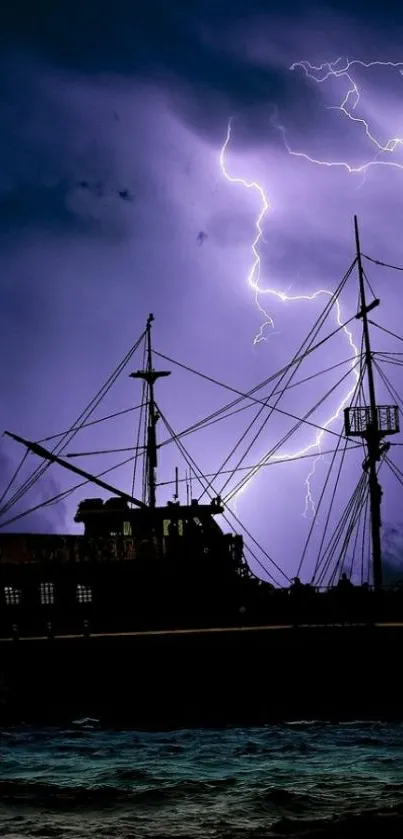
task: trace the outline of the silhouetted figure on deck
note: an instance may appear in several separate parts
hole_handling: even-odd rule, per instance
[[[290,593],[292,605],[292,621],[295,627],[300,622],[301,616],[301,608],[304,590],[304,586],[301,582],[299,577],[297,577],[292,580],[292,584],[290,587]]]
[[[354,614],[353,616],[354,609],[352,609],[351,595],[354,589],[354,587],[351,581],[343,571],[337,585],[337,590],[339,606],[339,617],[342,623],[353,620]]]
[[[346,593],[351,591],[354,587],[351,581],[347,576],[345,572],[343,572],[338,582],[337,587],[338,591],[342,593]]]
[[[293,592],[300,591],[303,587],[299,577],[295,577],[297,578],[293,578],[292,583],[290,590]]]

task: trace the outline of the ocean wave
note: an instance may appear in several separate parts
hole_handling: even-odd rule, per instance
[[[315,720],[317,719],[309,720],[302,719],[300,720],[292,720],[284,722],[284,727],[287,728],[287,727],[295,729],[296,728],[310,728],[314,727],[321,728],[335,725],[331,721],[321,720]]]
[[[132,802],[145,805],[189,797],[193,799],[201,795],[211,795],[216,791],[225,790],[238,782],[233,778],[203,781],[199,780],[183,780],[169,783],[155,777],[153,786],[143,784],[136,787],[116,786],[101,784],[89,787],[81,786],[64,786],[59,784],[40,781],[31,781],[17,778],[15,779],[0,780],[0,802],[7,804],[54,807],[67,809],[78,806],[102,808]]]
[[[255,797],[257,806],[274,808],[291,811],[297,813],[313,811],[318,803],[318,798],[306,791],[301,792],[277,786],[273,786],[264,789],[257,792]]]
[[[290,741],[282,743],[274,742],[275,743],[260,744],[252,742],[244,744],[234,749],[234,755],[237,757],[242,757],[250,755],[274,755],[278,753],[290,754],[295,753],[312,753],[318,751],[317,746],[305,740],[294,742]]]
[[[129,767],[124,767],[120,768],[116,768],[113,772],[114,778],[118,781],[135,782],[142,781],[146,781],[151,782],[153,779],[155,783],[158,780],[149,771],[142,769],[135,768]],[[108,772],[109,778],[111,773]]]
[[[324,818],[297,819],[284,816],[273,824],[268,835],[272,837],[299,837],[303,839],[338,839],[342,836],[349,837],[371,836],[386,839],[400,839],[403,829],[403,806],[397,806],[385,809],[371,809],[358,813],[347,813],[343,815]]]
[[[360,737],[355,741],[357,746],[362,747],[370,746],[374,746],[378,747],[383,745],[383,741],[381,738],[372,736],[363,736],[365,737]]]
[[[89,818],[84,818],[76,802],[70,809],[75,813],[66,821],[63,803],[58,814],[47,802],[40,820],[33,810],[18,810],[18,817],[14,808],[9,810],[10,815],[7,819],[7,808],[2,808],[0,812],[0,835],[44,838],[58,837],[65,839],[78,836],[82,839],[93,839],[97,837],[120,839],[203,839],[210,836],[216,839],[332,839],[349,838],[400,839],[403,831],[403,805],[369,807],[358,812],[335,813],[324,816],[312,813],[290,815],[285,812],[276,817],[257,806],[256,800],[244,806],[243,795],[239,795],[239,812],[233,807],[224,811],[220,807],[215,811],[208,808],[203,804],[196,815],[197,801],[190,796],[188,809],[178,807],[176,802],[169,810],[161,806],[162,798],[149,789],[147,804],[156,805],[148,808],[146,813],[140,808],[101,810],[98,806]],[[279,791],[270,790],[275,799]],[[278,801],[288,802],[287,795],[283,801],[280,794]]]
[[[293,725],[243,729],[185,730],[164,733],[98,729],[21,727],[2,731],[1,745],[0,786],[0,835],[41,839],[56,836],[60,839],[229,839],[345,839],[365,837],[392,839],[403,834],[403,726],[375,722],[331,725],[300,720]]]

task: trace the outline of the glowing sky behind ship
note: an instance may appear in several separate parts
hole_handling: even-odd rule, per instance
[[[364,251],[402,265],[400,234],[403,124],[401,120],[402,86],[399,16],[390,24],[366,6],[363,29],[360,4],[355,11],[296,4],[283,19],[280,3],[267,15],[267,3],[183,4],[105,2],[101,11],[72,2],[68,17],[44,2],[32,18],[21,0],[7,14],[3,31],[1,99],[3,173],[0,180],[2,393],[0,426],[35,439],[68,426],[139,333],[150,310],[156,317],[154,338],[157,348],[242,390],[250,387],[287,362],[323,307],[324,299],[285,302],[284,297],[314,296],[319,288],[333,291],[354,255],[352,216],[359,215]],[[292,568],[291,556],[302,543],[308,522],[303,517],[306,478],[312,464],[307,462],[263,468],[238,499],[239,514],[276,559]],[[226,395],[175,370],[168,383],[160,384],[160,401],[177,430],[225,402]],[[225,161],[231,176],[261,185],[269,203],[262,227],[259,288],[277,291],[256,297],[275,325],[265,327],[250,278],[255,227],[263,203],[257,192],[226,182],[220,167],[220,154],[232,114],[232,134]],[[211,472],[226,455],[241,421],[215,427],[188,446],[205,470]],[[400,333],[400,277],[374,268],[368,274],[383,303],[376,319]],[[129,444],[132,428],[130,416],[118,426],[108,426],[87,438],[80,448]],[[70,528],[75,500],[48,512],[33,525]],[[128,379],[105,408],[126,406],[139,395]],[[332,346],[317,368],[349,356],[346,334]],[[288,402],[299,416],[318,395],[314,385]],[[397,524],[400,510],[385,481],[385,520]],[[260,454],[279,436],[283,421],[277,417],[269,426]],[[315,435],[305,429],[288,448],[291,453],[312,444]],[[353,283],[341,301],[342,313],[355,311],[357,296]],[[325,464],[319,463],[312,481],[313,499],[321,486]],[[342,391],[321,416],[321,422],[333,415],[343,396]],[[360,458],[350,461],[348,479],[360,472]],[[327,80],[316,70],[327,62],[333,71]],[[171,471],[178,458],[161,458],[161,466]],[[378,348],[400,350],[397,346],[377,337]],[[0,455],[15,458],[21,454],[2,445]],[[129,471],[117,473],[116,482],[130,484]],[[354,98],[346,72],[358,87],[359,103]],[[65,478],[58,470],[53,479],[63,487]]]

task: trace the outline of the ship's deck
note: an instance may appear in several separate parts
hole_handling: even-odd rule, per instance
[[[393,621],[382,621],[369,624],[365,622],[303,623],[297,625],[293,624],[269,624],[258,626],[204,627],[157,630],[125,631],[121,632],[98,632],[92,633],[88,636],[88,640],[122,638],[137,638],[179,636],[242,633],[248,632],[257,634],[268,631],[275,632],[313,630],[318,630],[362,628],[403,628],[403,622]],[[64,633],[52,635],[52,641],[79,640],[83,639],[83,633]],[[18,642],[49,641],[49,635],[22,635],[18,637]],[[10,637],[0,637],[0,644],[7,643],[16,643],[15,638]]]

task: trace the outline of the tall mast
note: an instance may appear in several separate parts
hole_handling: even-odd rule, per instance
[[[390,443],[380,442],[384,437],[397,433],[399,429],[399,414],[397,405],[377,405],[373,372],[373,362],[370,341],[368,314],[374,308],[379,305],[379,299],[374,299],[370,304],[366,303],[365,287],[357,217],[354,216],[355,237],[360,299],[360,309],[356,317],[363,320],[363,337],[369,399],[369,405],[361,406],[352,406],[344,409],[345,425],[345,432],[347,437],[360,437],[366,442],[367,456],[363,464],[363,468],[368,474],[368,480],[370,504],[370,517],[372,552],[373,581],[374,587],[378,592],[382,587],[383,580],[382,567],[381,536],[381,508],[382,490],[377,477],[377,467],[382,455],[390,448]]]
[[[155,383],[158,378],[170,375],[170,371],[156,371],[153,369],[152,354],[151,329],[154,318],[153,314],[149,314],[146,326],[146,369],[129,375],[134,378],[141,378],[147,383],[148,391],[147,406],[148,404],[147,421],[146,473],[148,496],[148,504],[150,508],[155,508],[156,504],[156,480],[157,458],[157,448],[156,427],[159,417],[158,411],[156,410],[154,390]]]
[[[377,464],[384,448],[381,444],[381,440],[385,432],[379,427],[378,410],[376,400],[372,357],[368,319],[368,311],[378,304],[379,300],[374,302],[368,307],[366,303],[365,287],[357,216],[354,216],[355,240],[356,246],[360,299],[360,310],[357,317],[362,319],[365,356],[370,411],[363,436],[366,440],[368,455],[364,465],[368,472],[370,504],[373,574],[373,582],[376,590],[381,590],[383,581],[382,568],[381,537],[381,506],[382,490],[377,477]]]

